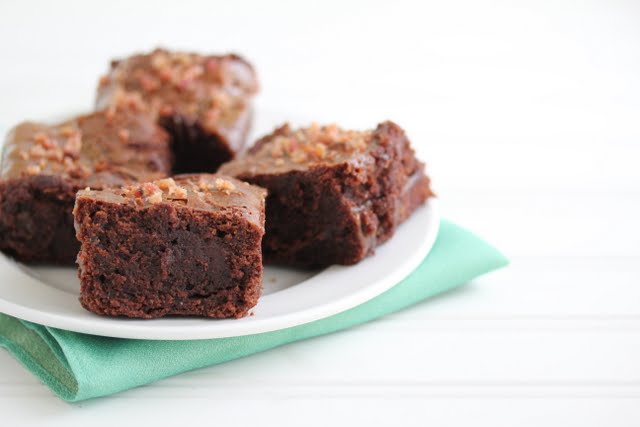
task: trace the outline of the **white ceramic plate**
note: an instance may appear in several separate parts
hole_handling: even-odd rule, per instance
[[[431,199],[426,205],[418,209],[412,217],[399,227],[394,237],[376,250],[376,254],[353,266],[334,266],[321,271],[304,271],[267,266],[264,271],[263,294],[252,315],[241,319],[166,318],[147,320],[102,317],[84,310],[79,303],[79,282],[74,268],[26,266],[0,254],[0,312],[40,324],[90,334],[114,337],[161,340],[207,339],[254,334],[292,327],[336,314],[363,303],[391,288],[416,268],[432,247],[438,234],[439,218],[437,200]],[[259,113],[255,128],[260,133],[267,132],[280,122],[278,115]],[[301,120],[295,124],[305,124]]]
[[[150,320],[142,320],[102,317],[84,310],[78,301],[79,285],[75,269],[59,267],[30,267],[14,261],[4,255],[0,256],[0,312],[41,324],[89,334],[128,338],[164,340],[205,339],[254,334],[291,327],[333,315],[363,303],[389,289],[415,269],[430,250],[437,236],[439,219],[436,200],[431,199],[427,205],[419,209],[408,221],[401,225],[392,239],[377,249],[376,254],[353,266],[335,266],[316,272],[302,271],[266,266],[264,274],[264,292],[251,316],[240,319],[163,318]]]

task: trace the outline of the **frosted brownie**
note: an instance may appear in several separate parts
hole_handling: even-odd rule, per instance
[[[313,125],[307,128],[295,129],[285,125],[259,140],[244,157],[223,165],[220,172],[268,189],[266,233],[263,243],[263,253],[266,261],[302,267],[321,267],[333,264],[354,264],[373,253],[375,247],[391,237],[399,224],[432,195],[428,178],[424,172],[424,164],[417,160],[405,134],[398,125],[388,121],[369,131],[353,131],[340,129],[336,125],[324,126]]]
[[[188,315],[218,318],[242,317],[256,304],[262,290],[262,267],[261,242],[264,232],[265,190],[228,177],[204,174],[200,175],[185,175],[118,189],[79,191],[74,212],[77,236],[82,244],[78,259],[81,288],[80,300],[84,308],[100,315],[152,318],[168,315]]]
[[[3,148],[0,170],[0,250],[24,262],[74,264],[79,247],[74,231],[72,212],[77,190],[87,187],[101,188],[160,178],[169,175],[171,159],[168,144],[168,135],[144,114],[123,107],[113,111],[105,111],[79,117],[58,125],[48,125],[30,122],[21,123],[9,133]]]
[[[214,172],[220,164],[233,158],[244,146],[251,119],[251,100],[258,88],[255,72],[250,64],[237,55],[205,55],[156,49],[150,53],[134,55],[125,59],[113,61],[110,70],[100,81],[97,98],[97,109],[112,107],[133,98],[143,101],[149,111],[171,134],[175,159],[174,172]]]

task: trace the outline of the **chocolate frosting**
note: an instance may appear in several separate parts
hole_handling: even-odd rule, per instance
[[[78,187],[90,186],[98,188],[160,178],[169,174],[171,159],[167,134],[142,112],[128,109],[107,110],[75,118],[59,124],[52,125],[30,122],[25,122],[17,126],[8,134],[3,150],[0,168],[0,178],[6,180],[39,175],[58,176],[68,180]]]

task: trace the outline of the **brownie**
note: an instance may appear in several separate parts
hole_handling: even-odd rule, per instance
[[[219,165],[233,158],[244,147],[251,120],[251,100],[258,88],[255,72],[250,64],[237,55],[203,55],[157,49],[147,54],[140,54],[112,62],[110,72],[101,78],[98,90],[97,105],[98,109],[110,107],[134,98],[144,103],[153,117],[171,134],[175,160],[174,173],[197,172],[214,172]]]
[[[80,191],[77,196],[74,214],[77,237],[82,244],[78,259],[81,288],[80,300],[84,308],[100,315],[154,318],[169,315],[190,315],[217,318],[242,317],[256,304],[262,290],[262,261],[261,242],[264,232],[265,190],[228,177],[206,174],[180,176],[118,189]]]
[[[74,264],[79,248],[74,232],[72,212],[77,191],[85,187],[102,188],[161,178],[170,172],[171,156],[166,132],[144,114],[124,106],[116,110],[98,112],[54,125],[26,122],[17,126],[8,134],[3,150],[0,168],[0,250],[24,262],[43,263]]]
[[[334,125],[322,126],[315,124],[303,129],[292,129],[286,124],[258,141],[244,157],[223,165],[220,172],[268,189],[266,233],[263,243],[263,253],[266,262],[303,267],[321,267],[333,264],[353,265],[372,253],[375,247],[392,237],[398,225],[431,196],[430,182],[424,171],[424,164],[417,160],[405,134],[398,125],[388,121],[378,125],[375,130],[359,132],[343,130]]]

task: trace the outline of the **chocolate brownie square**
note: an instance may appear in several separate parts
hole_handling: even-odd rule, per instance
[[[424,171],[424,164],[417,160],[405,134],[398,125],[388,121],[378,125],[375,130],[361,132],[343,130],[334,125],[320,127],[315,124],[308,128],[294,130],[286,124],[258,141],[245,157],[223,165],[220,172],[268,189],[266,234],[263,243],[264,261],[303,267],[321,267],[333,264],[354,264],[373,253],[376,246],[386,241],[394,234],[396,227],[433,194]]]
[[[99,112],[75,118],[61,124],[50,125],[28,122],[20,124],[8,134],[3,150],[0,168],[0,250],[24,262],[70,264],[75,262],[79,246],[75,236],[72,213],[76,192],[85,187],[102,188],[161,178],[169,174],[171,161],[167,134],[143,113],[124,106],[116,110]]]
[[[256,304],[262,290],[262,266],[261,243],[264,232],[265,190],[234,179],[221,176],[204,174],[178,176],[135,186],[97,191],[87,190],[78,192],[74,213],[77,236],[82,244],[78,259],[81,288],[80,300],[84,308],[100,315],[154,318],[169,315],[187,315],[217,318],[242,317]]]
[[[255,72],[250,64],[237,55],[203,55],[157,49],[150,53],[134,55],[125,59],[113,61],[109,72],[101,78],[98,90],[97,105],[99,109],[112,107],[133,97],[143,102],[153,117],[171,133],[175,161],[174,173],[199,172],[214,172],[220,164],[233,158],[244,146],[251,120],[251,100],[258,88]]]

